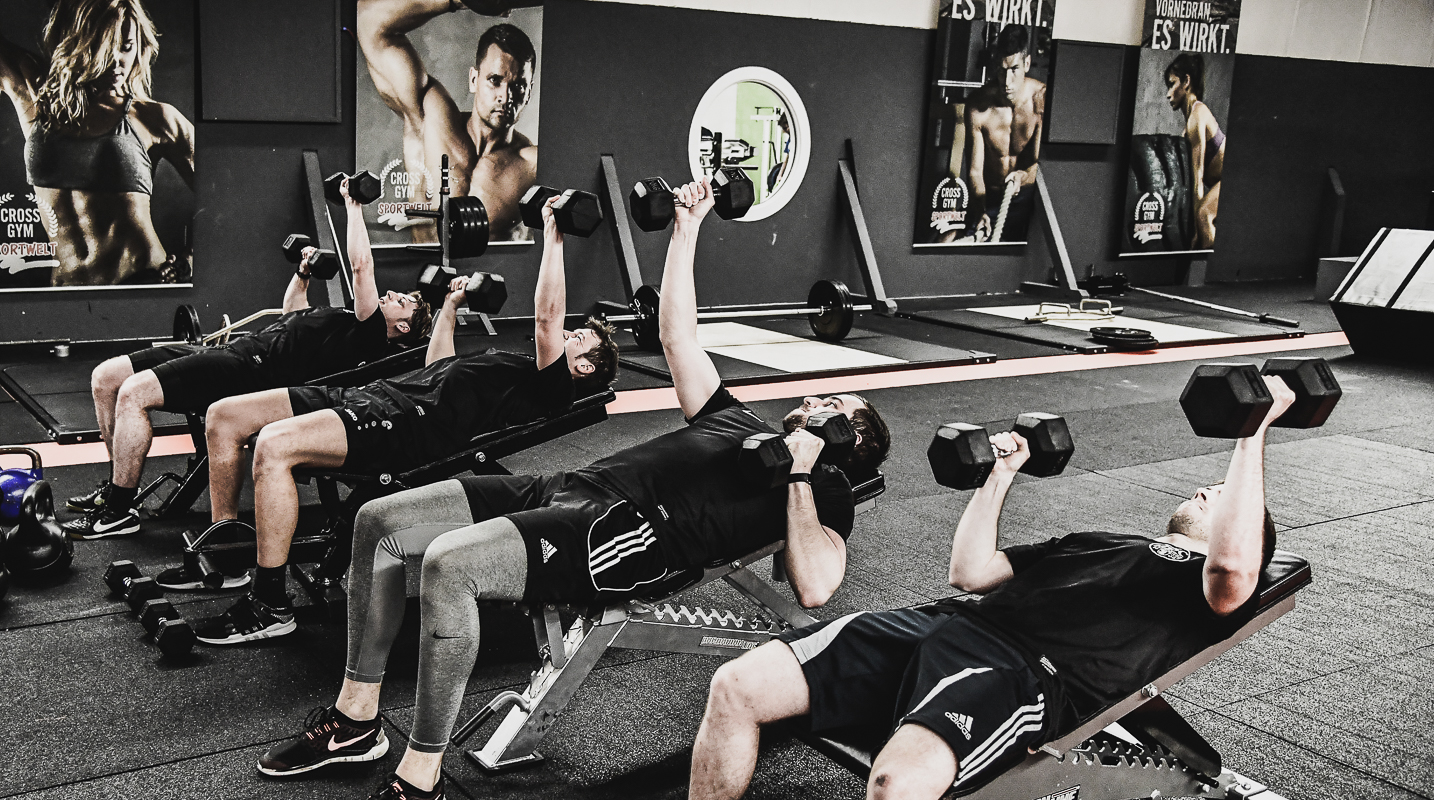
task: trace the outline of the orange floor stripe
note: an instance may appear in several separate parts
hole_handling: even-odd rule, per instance
[[[881,372],[839,377],[801,379],[731,388],[733,395],[745,402],[901,387],[1162,363],[1218,359],[1267,353],[1327,348],[1349,345],[1346,335],[1341,331],[1308,335],[1301,338],[1174,347],[1151,351],[1092,354],[1069,354],[1006,360],[985,364]],[[679,408],[675,390],[669,387],[618,392],[616,400],[608,405],[610,415]],[[64,445],[48,442],[28,446],[40,451],[45,467],[106,462],[108,458],[103,444]],[[155,437],[149,456],[193,453],[189,435]],[[29,466],[25,457],[0,456],[0,468]]]

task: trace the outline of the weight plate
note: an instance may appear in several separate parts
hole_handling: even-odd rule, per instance
[[[1130,346],[1155,344],[1159,342],[1148,330],[1135,328],[1115,327],[1094,327],[1088,330],[1092,339],[1099,343],[1118,346]]]
[[[173,338],[178,341],[182,341],[194,344],[201,343],[203,336],[202,329],[196,309],[192,305],[184,304],[176,308],[173,325]]]
[[[483,255],[488,244],[489,232],[489,218],[483,202],[477,197],[466,196],[464,197],[450,197],[447,202],[446,224],[448,229],[447,237],[448,257],[454,259],[477,257]]]
[[[849,333],[854,323],[854,314],[851,293],[843,282],[822,280],[814,283],[807,300],[808,307],[822,309],[819,313],[809,314],[809,321],[813,332],[817,338],[823,341],[834,342],[843,340]]]
[[[635,290],[633,303],[634,312],[640,318],[631,325],[638,344],[642,349],[658,353],[661,349],[659,333],[659,318],[660,294],[657,288],[650,285],[644,285]]]

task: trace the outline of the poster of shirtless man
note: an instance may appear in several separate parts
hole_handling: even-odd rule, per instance
[[[938,26],[936,65],[928,111],[914,241],[916,246],[1022,244],[1035,206],[1035,186],[1050,70],[1051,31],[1055,0],[952,0],[942,3]]]
[[[194,3],[177,0],[0,0],[0,91],[9,102],[0,107],[0,291],[79,289],[192,284],[191,229],[194,216]]]
[[[358,0],[357,34],[360,50],[357,97],[357,164],[381,177],[384,195],[365,209],[373,242],[379,247],[438,240],[433,220],[406,217],[405,209],[436,209],[440,190],[442,156],[450,158],[449,188],[452,195],[481,197],[489,214],[491,243],[532,242],[531,233],[521,222],[517,203],[536,178],[542,11],[538,0]]]

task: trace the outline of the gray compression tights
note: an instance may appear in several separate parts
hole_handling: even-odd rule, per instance
[[[405,608],[405,560],[422,555],[420,651],[415,720],[409,746],[419,752],[441,752],[447,745],[479,647],[478,600],[521,600],[526,580],[526,549],[517,528],[504,516],[473,524],[466,495],[458,481],[446,481],[366,503],[356,517],[349,589],[347,677],[360,683],[381,683],[389,650],[401,626]]]

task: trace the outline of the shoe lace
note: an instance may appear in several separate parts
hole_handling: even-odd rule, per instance
[[[338,725],[333,719],[329,707],[316,707],[309,712],[304,723],[305,731],[304,735],[308,740],[313,741],[326,734]]]

